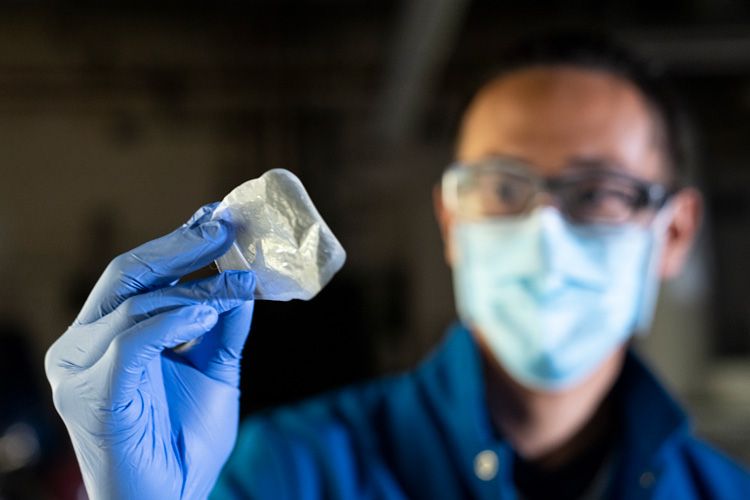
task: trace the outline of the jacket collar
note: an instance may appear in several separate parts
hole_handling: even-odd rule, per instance
[[[469,481],[477,497],[496,496],[499,489],[511,488],[513,452],[508,443],[494,431],[487,408],[481,356],[471,334],[464,326],[457,324],[449,329],[443,341],[430,357],[426,359],[418,369],[416,375],[446,432],[446,440],[462,471],[475,479],[475,459],[480,452],[491,449],[499,459],[498,475],[489,481]],[[621,373],[613,389],[622,409],[623,440],[621,452],[621,479],[632,485],[632,475],[635,482],[644,469],[653,468],[660,451],[674,436],[685,432],[688,427],[686,414],[634,352],[630,349]]]
[[[671,445],[688,435],[690,430],[690,423],[687,415],[681,406],[667,391],[640,357],[631,350],[629,350],[622,372],[613,389],[620,405],[623,425],[620,452],[620,466],[618,470],[616,489],[632,497],[638,496],[631,488],[638,488],[640,478],[644,474],[649,474],[657,480],[662,468],[665,452],[669,450]]]

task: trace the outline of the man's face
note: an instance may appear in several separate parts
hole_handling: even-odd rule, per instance
[[[493,156],[510,156],[522,160],[541,176],[558,176],[580,163],[606,166],[646,181],[668,183],[670,176],[663,147],[661,126],[649,105],[638,89],[629,82],[607,72],[569,67],[549,67],[541,66],[514,71],[487,84],[477,95],[465,115],[458,140],[456,155],[458,161],[467,163]],[[698,223],[700,203],[696,192],[680,193],[675,199],[675,214],[668,231],[660,272],[664,278],[676,274],[683,263]],[[452,264],[451,235],[453,216],[444,207],[438,198],[438,215],[446,242],[447,260]]]
[[[470,181],[465,185],[463,202],[457,201],[458,191],[445,191],[451,197],[445,205],[439,187],[435,192],[436,208],[444,239],[448,264],[458,264],[456,249],[461,248],[463,259],[455,270],[458,314],[471,326],[483,351],[530,387],[546,390],[590,387],[581,380],[574,386],[565,386],[584,369],[591,370],[584,380],[593,380],[591,387],[611,383],[622,361],[624,339],[647,320],[648,306],[640,303],[656,276],[635,276],[649,267],[650,237],[657,238],[645,226],[656,219],[645,210],[613,209],[624,206],[608,189],[591,198],[588,193],[552,198],[574,223],[631,223],[643,229],[608,234],[630,235],[625,239],[593,236],[604,234],[593,230],[585,239],[559,229],[552,218],[536,224],[545,224],[545,260],[558,250],[564,258],[552,260],[558,273],[572,276],[581,270],[595,269],[593,276],[607,275],[612,283],[603,284],[587,273],[575,277],[586,285],[571,285],[565,294],[559,293],[560,275],[522,284],[520,279],[493,280],[494,276],[525,272],[524,249],[534,248],[536,234],[531,218],[518,220],[521,224],[473,225],[472,217],[514,217],[529,209],[517,187],[497,190],[488,180],[492,197],[483,197]],[[564,66],[540,66],[514,71],[488,83],[475,98],[465,115],[457,144],[456,159],[487,179],[488,163],[480,161],[493,157],[513,157],[542,178],[559,178],[555,186],[571,186],[574,173],[596,176],[597,168],[649,183],[669,184],[672,176],[666,160],[661,123],[640,91],[629,82],[607,72]],[[682,266],[699,222],[700,198],[695,191],[686,189],[673,196],[659,220],[658,231],[666,223],[658,272],[661,279],[677,274]],[[502,245],[505,237],[521,238],[518,245]],[[517,301],[518,306],[498,307],[499,302]],[[550,287],[555,287],[557,300],[548,300]],[[604,332],[592,317],[609,325]],[[570,299],[583,309],[569,310]],[[598,177],[616,178],[603,172]],[[620,342],[613,349],[607,342]],[[593,246],[582,250],[584,242]],[[514,264],[519,269],[503,269]],[[471,266],[481,265],[486,272]],[[538,217],[551,212],[537,212]]]

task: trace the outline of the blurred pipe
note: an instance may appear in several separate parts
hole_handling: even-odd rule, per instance
[[[378,135],[388,143],[392,144],[406,141],[411,135],[423,112],[435,78],[444,67],[468,8],[469,0],[408,0],[403,5],[386,73],[386,78],[376,121]]]

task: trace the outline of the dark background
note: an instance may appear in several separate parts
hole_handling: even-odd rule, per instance
[[[258,303],[243,367],[243,413],[247,414],[345,384],[411,367],[431,348],[454,317],[450,279],[432,215],[431,188],[451,159],[453,134],[461,108],[510,39],[545,26],[572,24],[607,28],[647,56],[659,60],[691,107],[701,153],[696,179],[705,194],[708,211],[701,240],[685,276],[664,290],[653,333],[641,348],[694,413],[700,432],[739,458],[750,462],[750,303],[750,208],[750,5],[737,0],[649,1],[323,1],[265,1],[233,2],[11,2],[0,4],[0,234],[0,356],[0,498],[75,498],[79,480],[61,424],[52,409],[41,366],[45,349],[65,330],[110,258],[181,224],[199,205],[222,198],[233,186],[278,166],[297,173],[348,253],[348,263],[327,289],[309,303]]]

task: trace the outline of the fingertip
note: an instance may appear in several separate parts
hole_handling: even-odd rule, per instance
[[[234,229],[231,223],[222,219],[214,219],[199,226],[198,228],[204,237],[214,241],[227,239],[230,236],[234,236]]]
[[[222,220],[226,222],[233,223],[232,214],[227,205],[222,206],[220,202],[214,208],[211,216],[211,220]]]
[[[211,219],[216,208],[219,206],[220,202],[212,202],[201,207],[191,216],[185,224],[188,227],[193,228]]]
[[[239,295],[248,299],[252,299],[256,284],[256,276],[253,271],[245,270],[229,270],[224,272],[225,278],[230,283],[233,288],[239,292]]]
[[[214,308],[207,305],[202,304],[194,307],[195,322],[207,330],[213,327],[217,323],[218,319],[218,312]]]

